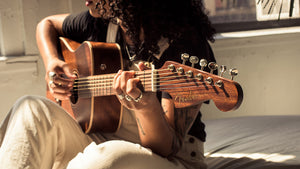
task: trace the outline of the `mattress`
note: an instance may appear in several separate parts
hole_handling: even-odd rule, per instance
[[[300,116],[253,116],[249,117],[243,117],[208,120],[205,121],[206,126],[207,138],[205,145],[205,150],[206,160],[209,169],[300,169]]]

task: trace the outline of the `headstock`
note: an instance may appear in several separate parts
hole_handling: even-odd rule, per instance
[[[207,61],[202,59],[200,61],[201,70],[194,68],[194,65],[198,63],[200,59],[191,56],[189,60],[192,64],[191,67],[184,64],[187,62],[188,54],[182,54],[183,64],[171,61],[167,61],[164,65],[158,72],[158,80],[157,82],[159,87],[158,90],[164,91],[169,93],[172,97],[175,103],[175,107],[179,108],[193,105],[203,101],[209,100],[213,100],[219,110],[224,111],[229,111],[237,109],[240,105],[243,99],[243,92],[241,86],[236,82],[232,80],[238,73],[237,69],[231,69],[229,72],[232,79],[227,79],[222,76],[226,71],[226,66],[223,65],[219,67],[215,62],[207,63]],[[214,70],[218,69],[220,70],[220,76],[213,74]],[[207,65],[211,71],[209,72],[204,71],[204,69]]]

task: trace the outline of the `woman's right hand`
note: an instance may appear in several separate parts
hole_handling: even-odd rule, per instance
[[[71,95],[71,91],[73,87],[74,81],[77,77],[71,71],[67,63],[59,59],[54,59],[50,61],[49,62],[46,68],[46,72],[45,79],[48,85],[50,93],[51,93],[54,98],[61,100],[68,100]],[[49,73],[52,74],[56,74],[52,77],[49,77]]]

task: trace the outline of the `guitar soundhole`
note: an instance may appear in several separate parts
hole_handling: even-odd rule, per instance
[[[78,79],[79,75],[78,77],[78,72],[77,70],[73,70],[73,74],[77,76],[77,78],[74,82],[74,86],[72,90],[71,91],[72,95],[70,96],[70,100],[72,104],[76,104],[78,100],[78,88],[79,82],[78,84]]]
[[[76,104],[78,100],[78,87],[75,85],[74,86],[71,92],[73,94],[70,96],[70,100],[72,104]],[[77,83],[77,80],[75,80],[75,84]]]

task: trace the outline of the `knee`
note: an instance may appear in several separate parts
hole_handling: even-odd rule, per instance
[[[29,95],[25,95],[25,96],[20,97],[16,102],[14,105],[14,108],[18,108],[24,106],[35,104],[37,104],[38,100],[42,99],[38,96]]]
[[[113,141],[108,141],[98,145],[98,150],[103,153],[109,156],[110,154],[114,159],[119,160],[125,160],[127,161],[133,159],[135,160],[137,156],[145,156],[153,154],[151,153],[153,152],[149,149],[143,147],[139,144],[132,143],[127,141],[119,140],[111,140]]]
[[[13,106],[12,109],[14,113],[24,112],[28,113],[29,112],[25,110],[29,109],[27,108],[32,109],[33,107],[36,108],[41,107],[42,99],[42,98],[38,96],[26,95],[21,97],[20,97]]]
[[[145,148],[137,144],[131,143],[126,141],[116,140],[113,141],[108,141],[101,144],[97,145],[93,143],[86,147],[83,153],[78,154],[69,164],[68,169],[73,169],[85,167],[94,169],[110,167],[111,168],[122,168],[131,164],[136,164],[143,161],[138,159],[148,158],[146,157],[152,155],[151,150]]]
[[[47,99],[44,98],[40,96],[35,96],[27,95],[19,98],[14,105],[11,110],[11,116],[14,117],[23,117],[23,122],[25,119],[25,121],[29,119],[36,118],[40,119],[42,117],[46,115],[48,110],[49,104],[47,103]],[[51,105],[50,101],[49,102]]]

